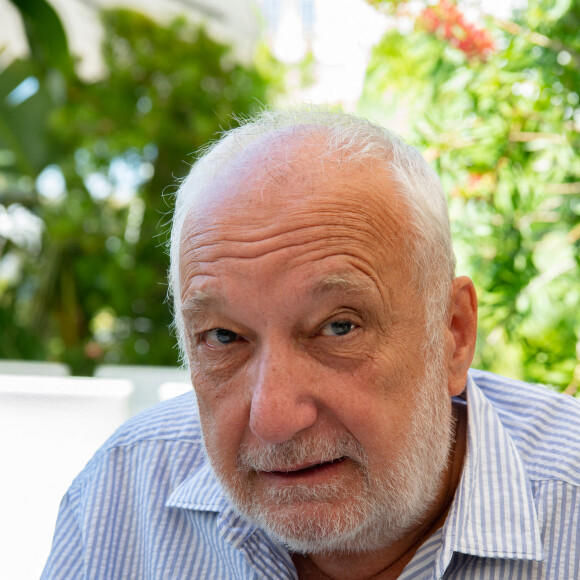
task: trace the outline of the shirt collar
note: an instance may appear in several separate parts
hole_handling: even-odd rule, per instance
[[[169,508],[175,508],[198,511],[213,512],[217,514],[216,525],[220,535],[227,542],[246,555],[249,561],[261,571],[260,567],[255,561],[256,554],[269,554],[268,573],[281,577],[296,578],[296,572],[289,553],[280,545],[275,542],[263,531],[239,514],[228,501],[206,459],[199,469],[175,489],[169,497],[165,505]]]
[[[212,471],[206,458],[204,458],[204,461],[194,474],[189,477],[178,486],[170,495],[166,503],[166,507],[186,509],[198,511],[204,511],[221,512],[230,507],[226,499],[223,492]]]
[[[258,529],[252,524],[236,512],[226,498],[207,460],[195,471],[195,473],[178,486],[170,495],[165,505],[169,508],[175,508],[198,511],[214,512],[218,514],[217,525],[224,539],[236,547],[240,546]]]
[[[461,480],[444,527],[444,536],[439,563],[441,573],[448,565],[454,551],[482,557],[534,560],[541,561],[544,557],[540,531],[531,486],[516,446],[500,420],[495,410],[472,378],[468,376],[466,391],[468,410],[467,448]]]

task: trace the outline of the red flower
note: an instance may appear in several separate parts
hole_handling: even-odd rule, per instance
[[[484,61],[495,48],[493,40],[489,32],[485,29],[478,27],[474,24],[467,22],[465,18],[456,5],[449,0],[440,0],[437,5],[425,8],[417,19],[417,25],[427,31],[445,40],[471,58],[478,58]]]

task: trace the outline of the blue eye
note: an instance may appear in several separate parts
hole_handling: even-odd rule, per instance
[[[356,326],[353,322],[346,320],[338,320],[330,323],[324,326],[321,332],[322,335],[327,336],[343,336],[348,334],[354,330]]]
[[[213,346],[218,346],[227,345],[235,342],[238,337],[238,334],[232,331],[225,329],[221,328],[217,328],[207,331],[205,337],[205,341],[209,344]]]

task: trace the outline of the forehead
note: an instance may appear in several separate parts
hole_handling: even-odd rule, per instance
[[[326,144],[319,139],[293,136],[254,146],[236,159],[190,210],[184,224],[181,241],[181,276],[190,277],[197,266],[226,259],[256,259],[282,252],[289,260],[305,262],[325,257],[343,255],[358,262],[362,269],[377,262],[392,262],[394,256],[403,256],[406,252],[405,236],[408,232],[407,213],[403,199],[385,169],[371,163],[350,162],[337,155],[328,154]]]

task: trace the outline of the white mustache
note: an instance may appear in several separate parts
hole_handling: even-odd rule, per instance
[[[238,469],[244,471],[248,470],[259,471],[291,471],[300,466],[321,464],[344,458],[348,458],[365,468],[368,464],[367,455],[358,441],[348,431],[335,435],[325,435],[309,436],[299,434],[289,440],[282,443],[259,446],[255,444],[243,444],[240,449],[237,460]]]

